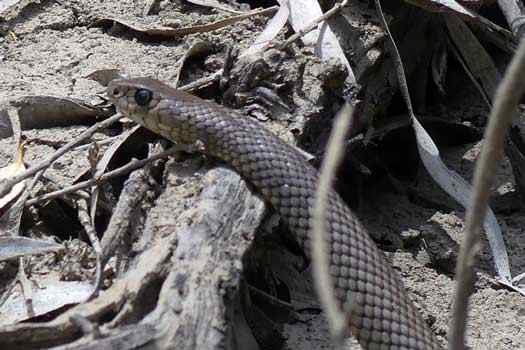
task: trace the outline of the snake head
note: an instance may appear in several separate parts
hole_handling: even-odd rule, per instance
[[[187,143],[191,143],[195,141],[202,130],[196,130],[197,120],[206,116],[199,113],[199,106],[207,103],[195,96],[175,89],[159,81],[148,78],[137,78],[133,79],[114,79],[108,85],[106,93],[108,98],[116,107],[118,112],[157,133],[173,141],[179,141]]]
[[[108,98],[116,107],[119,112],[123,115],[139,122],[143,121],[145,116],[153,109],[154,109],[163,97],[162,94],[156,85],[159,85],[160,83],[148,78],[138,78],[136,79],[117,79],[110,82],[106,92]]]

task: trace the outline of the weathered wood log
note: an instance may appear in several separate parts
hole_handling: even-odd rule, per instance
[[[242,257],[250,245],[256,230],[264,215],[264,203],[258,196],[250,191],[243,180],[232,170],[220,167],[209,170],[199,170],[199,162],[194,159],[181,165],[174,162],[166,173],[166,187],[147,216],[142,238],[136,245],[135,256],[130,259],[130,269],[108,289],[89,302],[75,306],[52,321],[40,323],[26,323],[0,327],[0,347],[12,349],[38,348],[56,346],[60,349],[91,349],[112,348],[129,349],[144,346],[159,349],[222,349],[232,342],[232,324],[228,319],[237,296],[242,273]]]

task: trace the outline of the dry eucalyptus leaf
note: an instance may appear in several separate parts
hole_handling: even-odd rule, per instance
[[[85,301],[90,294],[92,288],[89,283],[80,281],[68,282],[59,281],[49,278],[38,279],[39,288],[35,288],[32,301],[34,312],[34,317],[41,316],[52,312],[65,306],[77,304]],[[18,292],[10,295],[4,304],[0,306],[0,326],[11,325],[28,319],[29,317],[27,313],[24,295]]]
[[[47,96],[27,96],[11,102],[12,105],[18,108],[18,114],[20,122],[20,126],[22,130],[37,128],[45,128],[59,126],[65,126],[89,124],[94,124],[98,116],[109,116],[112,114],[109,110],[89,104],[81,100],[71,98]]]
[[[24,144],[20,143],[18,147],[14,162],[0,169],[0,180],[4,180],[12,177],[26,170],[23,159],[24,153]],[[25,188],[26,181],[21,181],[13,186],[10,192],[4,196],[0,198],[0,217],[23,192]]]
[[[122,28],[131,34],[136,35],[142,35],[154,40],[164,40],[168,38],[177,38],[185,36],[189,34],[209,32],[220,29],[238,22],[247,18],[250,18],[257,15],[271,15],[277,10],[277,6],[266,9],[250,11],[242,14],[230,17],[207,24],[201,25],[197,25],[188,27],[174,28],[164,26],[148,27],[132,24],[122,20],[109,17],[97,19],[93,26],[107,28],[112,28],[115,26]]]
[[[477,16],[476,14],[462,5],[456,1],[452,0],[406,0],[404,1],[432,12],[446,12],[474,18]]]
[[[128,163],[133,158],[140,158],[146,156],[147,152],[147,143],[152,141],[158,138],[158,136],[143,127],[136,126],[129,130],[109,147],[104,153],[103,157],[101,158],[96,167],[96,176],[100,176],[105,172],[113,170]],[[91,178],[91,169],[87,168],[75,178],[73,182],[74,184]]]
[[[287,23],[290,12],[289,6],[287,1],[281,1],[280,6],[277,12],[267,24],[264,30],[258,35],[253,44],[240,55],[240,57],[248,57],[257,53],[265,49],[278,34],[285,25]]]
[[[206,41],[199,41],[193,44],[192,44],[190,48],[186,51],[182,58],[177,62],[177,67],[174,79],[174,86],[177,87],[180,80],[180,77],[185,64],[190,58],[200,57],[209,55],[213,51],[213,46],[210,42]]]
[[[448,194],[452,197],[465,208],[469,207],[472,191],[472,186],[455,171],[448,168],[441,158],[439,150],[434,142],[428,133],[418,120],[412,109],[412,104],[408,88],[402,61],[394,41],[386,23],[386,20],[381,10],[379,1],[376,1],[381,18],[389,39],[393,43],[394,53],[396,57],[396,69],[398,73],[399,84],[411,119],[416,138],[419,155],[426,169],[435,182]],[[492,210],[488,207],[483,226],[494,260],[494,265],[497,275],[498,282],[507,286],[525,295],[525,290],[513,284],[509,261],[506,246],[502,236],[501,229],[495,216]]]
[[[351,84],[355,84],[356,81],[355,76],[348,60],[337,38],[326,22],[322,22],[317,29],[306,34],[302,37],[302,41],[307,45],[315,46],[315,54],[324,61],[335,58],[344,64],[347,69],[348,74],[347,81]],[[323,15],[321,8],[317,0],[295,0],[289,1],[290,13],[289,21],[295,31],[298,32],[307,27],[309,24]]]
[[[441,12],[450,14],[450,16],[445,16],[448,18],[456,16],[477,26],[482,30],[486,32],[488,38],[503,49],[513,52],[518,42],[513,34],[509,31],[501,27],[470,9],[478,7],[482,5],[483,1],[470,1],[471,6],[468,8],[456,1],[452,0],[406,0],[404,1],[432,12]]]
[[[155,134],[141,126],[137,125],[125,133],[119,140],[115,142],[105,151],[103,155],[93,168],[87,168],[75,179],[73,183],[77,183],[81,181],[87,180],[93,176],[97,177],[101,176],[106,172],[113,170],[128,163],[134,158],[142,158],[146,156],[147,152],[147,143],[158,137]],[[108,190],[111,189],[111,195],[118,196],[122,187],[122,178],[117,178],[110,181],[104,186],[93,186],[91,193],[91,204],[90,209],[91,217],[98,221],[102,218],[94,214],[98,211],[100,189]],[[95,172],[94,176],[92,173],[93,169]]]
[[[492,58],[466,24],[458,18],[453,16],[449,16],[444,19],[450,34],[449,38],[454,42],[457,54],[461,62],[464,62],[464,68],[474,84],[478,89],[485,100],[490,105],[501,77]]]
[[[32,239],[25,237],[10,237],[0,236],[0,261],[26,256],[51,252],[56,252],[65,248],[61,245],[50,241]]]

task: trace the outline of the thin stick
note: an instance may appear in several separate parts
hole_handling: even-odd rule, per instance
[[[13,186],[23,180],[32,176],[40,171],[45,169],[51,165],[55,161],[69,150],[76,146],[82,141],[91,137],[95,132],[112,124],[122,117],[119,113],[118,113],[105,120],[95,124],[86,130],[76,139],[69,142],[65,145],[57,150],[52,156],[38,164],[31,167],[25,171],[8,179],[0,181],[0,197],[4,196],[10,191]]]
[[[193,82],[187,84],[178,88],[179,90],[191,92],[219,81],[223,71],[223,69],[219,69],[219,70],[208,76],[199,79]]]
[[[343,338],[347,322],[346,317],[340,310],[339,304],[335,298],[334,286],[329,269],[329,248],[326,243],[326,211],[328,198],[335,175],[335,171],[344,154],[344,139],[352,119],[353,109],[351,105],[346,104],[337,115],[332,129],[323,161],[319,178],[319,183],[314,204],[311,236],[312,242],[312,251],[313,273],[316,289],[325,313],[328,320],[331,334],[336,344],[340,344]]]
[[[476,255],[479,250],[479,235],[486,212],[490,193],[490,188],[498,165],[503,155],[505,134],[512,120],[517,114],[517,107],[520,100],[525,91],[525,40],[522,40],[517,52],[513,58],[501,83],[497,89],[493,107],[489,117],[489,121],[485,134],[485,140],[474,173],[474,189],[472,195],[471,206],[467,209],[466,218],[466,227],[463,242],[460,251],[456,272],[457,281],[449,339],[449,349],[465,349],[464,343],[468,303],[468,299],[472,291],[475,280],[474,267]]]
[[[68,193],[74,192],[98,183],[101,183],[130,172],[158,159],[164,158],[174,154],[181,149],[177,147],[175,147],[143,160],[133,160],[123,166],[106,173],[97,178],[92,178],[63,189],[52,192],[36,197],[26,202],[26,206],[33,205],[42,201],[58,197]]]
[[[25,202],[29,196],[31,189],[36,185],[43,173],[43,169],[34,176],[30,184],[26,188],[21,196],[11,208],[10,214],[16,222],[12,222],[12,235],[18,236],[20,232],[19,231],[23,207]],[[25,270],[25,265],[26,259],[20,256],[19,261],[18,280],[20,283],[24,297],[27,314],[32,318],[35,314],[33,300],[33,296],[34,296],[32,284],[27,277]]]
[[[104,266],[117,249],[117,246],[122,243],[123,238],[129,227],[133,217],[133,213],[139,205],[139,203],[143,200],[150,185],[147,180],[149,172],[142,169],[132,173],[124,185],[124,187],[106,230],[103,235],[102,242],[102,266]]]
[[[95,143],[99,145],[100,146],[111,143],[118,139],[119,137],[120,136],[116,136],[114,137],[110,137],[99,141],[95,141],[81,145],[77,146],[72,150],[76,151],[80,151],[88,149],[94,145]]]
[[[94,218],[91,217],[88,203],[88,200],[80,197],[77,201],[77,206],[78,216],[79,220],[85,231],[94,250],[96,257],[96,270],[95,285],[89,299],[91,299],[91,296],[96,296],[99,290],[100,284],[99,282],[102,278],[102,268],[101,257],[102,249],[98,238],[97,233],[94,227]]]
[[[33,305],[34,296],[32,284],[28,278],[25,272],[25,260],[24,256],[19,258],[19,263],[18,280],[21,286],[26,308],[27,315],[30,318],[35,316],[34,303]]]
[[[342,2],[335,5],[329,10],[322,15],[317,18],[304,28],[300,30],[296,33],[288,38],[285,42],[278,46],[281,49],[289,45],[303,36],[313,30],[322,22],[326,20],[336,13],[348,4],[348,0],[343,0]]]

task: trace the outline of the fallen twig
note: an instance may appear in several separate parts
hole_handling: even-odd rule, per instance
[[[147,180],[147,172],[142,168],[133,172],[125,184],[116,207],[102,239],[101,246],[102,244],[101,265],[101,271],[103,271],[106,264],[115,253],[120,244],[122,247],[124,235],[127,231],[134,216],[133,214],[145,196],[150,187]],[[102,273],[97,276],[96,284],[97,288],[92,295],[96,295],[97,290],[102,284]],[[128,313],[124,311],[115,317],[112,322],[118,324],[121,317],[125,317]],[[122,249],[117,250],[122,252]]]
[[[91,294],[89,299],[93,296],[97,295],[99,286],[98,282],[101,278],[102,272],[101,255],[102,249],[95,229],[93,224],[93,220],[90,214],[88,200],[80,197],[77,201],[77,206],[78,216],[79,220],[85,231],[94,250],[96,257],[96,274],[94,291]]]
[[[19,261],[19,268],[17,278],[21,286],[22,292],[24,299],[27,313],[28,317],[34,317],[35,313],[33,303],[33,288],[31,282],[27,277],[25,270],[25,258],[20,256]]]
[[[99,177],[90,179],[60,190],[45,194],[32,199],[26,202],[26,206],[30,206],[42,201],[58,197],[68,193],[74,192],[98,183],[104,182],[116,177],[123,175],[141,167],[148,163],[174,154],[180,150],[180,148],[175,147],[143,160],[133,160],[123,166],[106,173]]]
[[[31,167],[25,171],[7,180],[0,181],[0,197],[1,197],[8,193],[12,187],[19,182],[34,175],[39,172],[44,170],[52,164],[56,160],[84,140],[91,137],[98,130],[106,127],[117,121],[121,118],[121,115],[118,113],[105,120],[95,124],[80,134],[78,138],[69,142],[65,145],[57,150],[52,156],[36,165]]]
[[[121,242],[123,234],[124,234],[128,227],[132,217],[132,213],[143,198],[148,188],[145,184],[147,184],[147,177],[144,171],[140,170],[132,173],[125,184],[116,207],[102,239],[102,265],[104,266],[110,258],[118,243]]]
[[[286,41],[278,46],[279,49],[282,49],[289,45],[303,36],[313,30],[322,22],[326,20],[336,13],[348,4],[348,0],[343,0],[342,2],[335,5],[321,16],[319,16],[316,20],[312,21],[309,25],[302,29],[298,31],[287,39]]]

